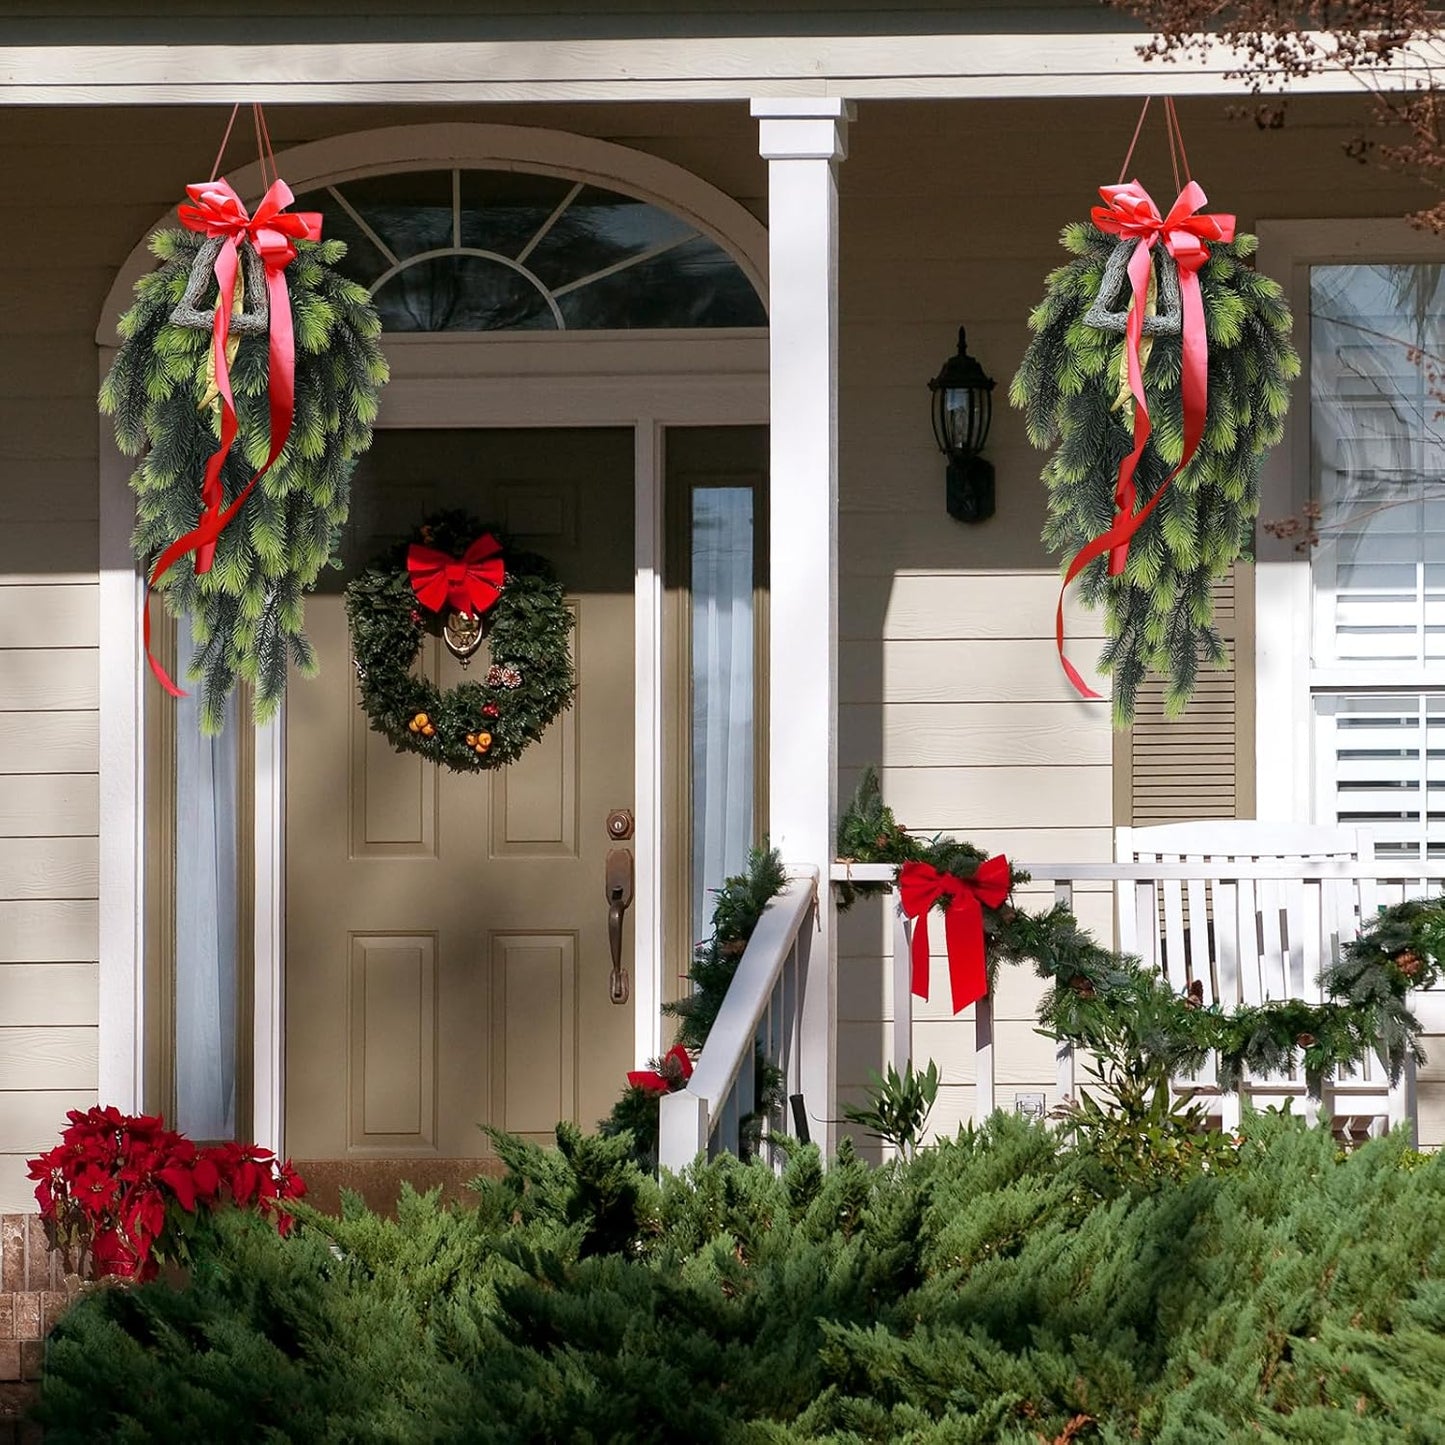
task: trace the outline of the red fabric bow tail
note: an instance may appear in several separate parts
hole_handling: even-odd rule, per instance
[[[944,914],[953,1013],[957,1014],[987,994],[987,968],[982,906],[997,908],[1007,899],[1011,885],[1011,870],[1006,858],[1001,855],[983,861],[973,876],[965,879],[941,872],[924,862],[908,862],[900,869],[898,883],[903,916],[914,921],[911,946],[913,994],[927,1000],[929,996],[930,949],[927,928],[928,912],[942,899],[946,899]]]
[[[494,606],[506,581],[501,542],[489,532],[473,540],[460,560],[441,550],[418,543],[412,543],[407,552],[407,566],[412,587],[421,605],[434,613],[446,608],[476,617]]]
[[[295,197],[282,179],[273,182],[252,217],[225,178],[185,188],[192,203],[179,206],[178,217],[186,228],[223,241],[214,266],[219,291],[213,318],[212,350],[216,385],[222,410],[218,450],[208,459],[201,490],[202,510],[198,526],[167,547],[157,560],[147,582],[142,632],[149,666],[165,690],[178,698],[186,695],[169,677],[151,650],[150,596],[171,565],[193,552],[197,574],[210,570],[217,540],[285,447],[295,415],[295,351],[293,319],[284,271],[296,254],[294,241],[320,239],[321,214],[287,212]],[[269,448],[265,462],[228,507],[223,507],[222,468],[239,431],[226,354],[239,260],[239,245],[244,241],[252,245],[263,262],[269,306],[268,370]]]
[[[1208,201],[1201,187],[1188,181],[1166,217],[1161,217],[1153,200],[1137,180],[1124,184],[1099,188],[1106,205],[1092,208],[1091,219],[1101,231],[1135,243],[1128,265],[1131,299],[1125,334],[1127,378],[1134,404],[1133,447],[1121,463],[1115,491],[1116,516],[1108,530],[1081,549],[1065,571],[1056,614],[1056,643],[1063,670],[1080,696],[1098,698],[1064,654],[1063,599],[1069,585],[1093,560],[1107,552],[1109,576],[1123,575],[1130,543],[1171,484],[1190,464],[1203,436],[1207,410],[1207,333],[1198,273],[1210,257],[1207,242],[1233,241],[1237,218],[1227,214],[1195,215]],[[1142,381],[1141,348],[1154,246],[1161,241],[1178,268],[1181,296],[1183,449],[1178,463],[1138,511],[1135,472],[1153,430]]]

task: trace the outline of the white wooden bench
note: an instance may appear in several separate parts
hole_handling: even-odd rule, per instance
[[[1117,883],[1119,947],[1157,969],[1181,993],[1193,984],[1204,1002],[1229,1008],[1288,998],[1320,1001],[1319,972],[1376,912],[1374,843],[1369,830],[1218,820],[1116,830],[1116,862],[1144,872]],[[1393,1088],[1379,1059],[1368,1058],[1356,1072],[1329,1079],[1321,1104],[1307,1098],[1303,1073],[1246,1078],[1241,1091],[1259,1108],[1289,1102],[1309,1118],[1328,1108],[1336,1132],[1352,1137],[1378,1133],[1414,1115],[1410,1073]],[[1213,1060],[1194,1077],[1176,1081],[1181,1092],[1215,1098],[1221,1127],[1237,1126],[1241,1093],[1221,1094]]]

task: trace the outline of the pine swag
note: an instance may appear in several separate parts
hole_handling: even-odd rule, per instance
[[[346,251],[340,241],[302,242],[286,271],[295,331],[295,414],[288,445],[218,540],[212,568],[199,576],[188,558],[171,567],[159,584],[171,615],[188,618],[198,650],[189,675],[199,681],[203,731],[220,731],[227,698],[239,679],[253,684],[256,722],[273,718],[284,692],[288,662],[309,676],[316,671],[315,655],[303,632],[303,599],[328,561],[348,509],[350,475],[355,458],[368,447],[387,367],[379,345],[380,323],[366,291],[334,270]],[[170,314],[181,300],[204,237],[189,230],[164,230],[151,239],[161,267],[137,282],[135,303],[120,321],[121,346],[100,393],[101,410],[114,418],[119,450],[141,459],[131,478],[139,512],[132,547],[146,571],[164,548],[197,525],[200,479],[218,440],[218,413],[209,372],[210,332],[173,325]],[[241,430],[221,473],[227,504],[236,497],[266,459],[269,437],[266,335],[232,334],[237,347],[230,371]],[[202,304],[214,306],[215,284]]]
[[[346,588],[345,601],[362,704],[372,728],[386,736],[396,750],[414,752],[460,773],[495,769],[514,762],[571,702],[575,682],[570,647],[572,618],[562,585],[545,558],[513,549],[500,530],[455,510],[428,517],[415,536],[379,557]],[[407,559],[414,541],[460,559],[472,542],[488,533],[500,540],[506,575],[499,597],[483,618],[490,665],[478,654],[479,675],[443,692],[435,682],[411,672],[426,633],[440,631],[441,617],[428,615],[412,585]]]
[[[1291,316],[1279,286],[1245,264],[1258,245],[1254,236],[1241,235],[1231,242],[1213,242],[1200,276],[1208,344],[1208,405],[1203,438],[1197,452],[1132,540],[1123,576],[1109,578],[1104,557],[1094,559],[1080,575],[1081,596],[1088,605],[1105,608],[1108,635],[1099,666],[1112,675],[1115,725],[1131,722],[1140,681],[1151,671],[1167,677],[1166,710],[1171,717],[1182,713],[1194,689],[1200,663],[1227,665],[1226,649],[1214,625],[1213,584],[1250,552],[1262,459],[1281,436],[1290,383],[1299,373],[1299,360],[1289,341]],[[1049,491],[1049,517],[1042,537],[1048,549],[1068,559],[1111,526],[1120,462],[1130,452],[1132,409],[1124,376],[1124,336],[1087,324],[1117,241],[1088,222],[1066,227],[1061,243],[1076,258],[1048,276],[1046,296],[1029,318],[1032,340],[1010,388],[1010,400],[1024,411],[1030,441],[1053,451],[1042,474]],[[1154,431],[1136,472],[1140,507],[1151,498],[1182,455],[1181,338],[1177,335],[1145,336],[1144,387]],[[1156,256],[1155,269],[1174,263]]]
[[[1126,1040],[1133,1061],[1165,1080],[1199,1067],[1213,1052],[1218,1058],[1220,1088],[1236,1090],[1246,1072],[1256,1078],[1302,1068],[1308,1092],[1316,1097],[1337,1068],[1352,1073],[1373,1054],[1394,1085],[1409,1061],[1423,1062],[1422,1025],[1410,1008],[1410,993],[1431,988],[1445,975],[1445,897],[1405,902],[1383,910],[1321,975],[1321,1002],[1286,999],[1232,1008],[1205,1006],[1197,995],[1176,993],[1157,972],[1100,944],[1062,904],[1036,914],[1010,905],[983,908],[989,987],[994,990],[999,965],[1031,963],[1038,978],[1050,985],[1039,1006],[1040,1033],[1104,1057]],[[897,863],[925,859],[941,870],[969,878],[986,855],[973,846],[943,835],[925,841],[906,832],[882,799],[876,770],[867,768],[839,824],[840,852],[851,861]],[[867,885],[837,885],[848,903]],[[1013,872],[1014,886],[1029,882],[1027,873]]]

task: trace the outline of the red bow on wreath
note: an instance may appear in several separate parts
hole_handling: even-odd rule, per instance
[[[407,565],[412,587],[420,603],[432,612],[439,612],[444,608],[475,617],[495,605],[505,581],[505,571],[500,541],[488,532],[473,541],[460,559],[424,544],[414,543],[408,548]]]
[[[629,1071],[627,1075],[628,1084],[650,1093],[665,1094],[672,1091],[672,1084],[667,1076],[655,1070]],[[669,1060],[677,1060],[681,1079],[685,1082],[693,1073],[692,1061],[683,1045],[675,1044],[664,1057],[664,1068]]]
[[[966,879],[942,872],[923,862],[906,862],[900,870],[898,884],[903,916],[915,920],[912,935],[912,993],[926,1000],[929,995],[929,971],[930,955],[927,927],[928,912],[942,899],[947,898],[944,915],[953,1011],[955,1015],[987,994],[987,975],[982,905],[997,909],[1007,898],[1011,885],[1011,869],[1006,858],[1000,855],[981,862],[973,876]]]
[[[213,265],[219,291],[212,324],[215,382],[221,405],[220,445],[207,463],[201,489],[202,511],[197,527],[166,548],[157,560],[148,582],[143,628],[148,661],[158,680],[172,696],[185,696],[150,651],[149,595],[173,563],[194,552],[197,574],[210,570],[218,538],[283,450],[294,423],[295,353],[293,321],[284,270],[296,255],[295,240],[320,240],[321,214],[286,212],[295,197],[280,178],[271,185],[252,216],[224,177],[186,187],[192,204],[178,207],[178,218],[187,229],[224,241]],[[269,310],[267,394],[269,406],[270,438],[266,461],[224,511],[221,471],[239,431],[226,354],[239,264],[239,242],[249,241],[264,264]]]

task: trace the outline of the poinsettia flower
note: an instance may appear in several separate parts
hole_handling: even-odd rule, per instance
[[[156,1171],[156,1178],[168,1186],[183,1209],[189,1213],[195,1213],[197,1199],[197,1184],[195,1176],[191,1169],[183,1165],[177,1164]]]

